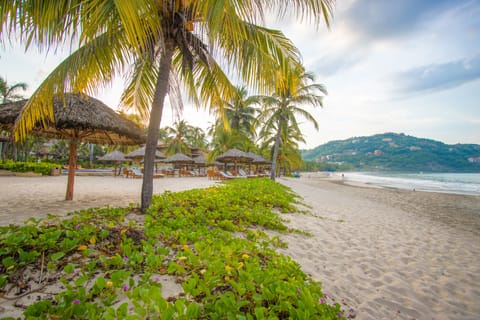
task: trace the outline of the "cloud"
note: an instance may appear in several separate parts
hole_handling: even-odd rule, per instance
[[[351,29],[356,32],[368,38],[386,38],[402,36],[414,31],[423,23],[429,23],[440,14],[452,8],[452,0],[446,0],[425,1],[411,0],[391,1],[379,0],[358,0],[347,10],[346,14]],[[459,6],[471,0],[457,0],[454,5]]]
[[[312,64],[315,67],[312,67],[313,71],[318,74],[322,76],[330,76],[335,74],[341,71],[349,68],[353,66],[362,61],[363,55],[358,54],[354,52],[355,53],[347,54],[335,55],[331,54],[325,55],[321,57]]]
[[[440,91],[460,86],[465,83],[480,79],[480,53],[469,59],[463,59],[440,64],[434,64],[418,67],[395,75],[393,80],[397,85],[397,90],[403,93],[418,93],[436,91]]]

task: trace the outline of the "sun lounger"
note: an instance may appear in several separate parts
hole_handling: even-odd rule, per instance
[[[225,173],[227,172],[222,171],[218,171],[217,173],[218,177],[222,180],[232,179],[235,177],[230,174]]]
[[[259,176],[255,175],[247,174],[243,169],[239,169],[238,171],[240,176],[250,178],[255,178]]]
[[[127,177],[136,178],[143,178],[144,174],[143,173],[140,169],[136,168],[130,168],[128,173],[127,176]],[[164,177],[164,175],[160,173],[155,173],[154,171],[153,176],[153,178],[160,178]]]
[[[225,179],[243,178],[248,178],[245,176],[240,176],[242,175],[237,176],[233,175],[229,172],[228,171],[224,172],[225,171],[219,171],[222,176]]]
[[[131,168],[130,167],[128,176],[130,176],[132,178],[143,178],[143,173],[137,168]]]
[[[161,172],[164,176],[170,177],[174,177],[175,175],[175,171],[170,169],[162,169]]]

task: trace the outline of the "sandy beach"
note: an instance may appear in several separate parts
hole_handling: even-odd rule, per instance
[[[480,197],[395,190],[345,185],[340,181],[320,175],[305,175],[299,179],[281,178],[277,180],[292,188],[310,206],[309,213],[294,213],[285,215],[289,226],[309,232],[311,237],[296,233],[279,235],[289,244],[289,248],[280,250],[301,264],[303,270],[315,280],[322,282],[323,291],[328,294],[330,302],[339,302],[351,318],[362,319],[480,319]],[[42,218],[48,213],[63,215],[69,212],[92,207],[115,206],[125,206],[139,201],[142,181],[115,177],[76,177],[73,201],[65,202],[66,177],[10,177],[0,176],[0,225],[7,225],[11,223],[20,224],[30,217]],[[216,183],[205,178],[163,178],[154,180],[154,192],[159,193],[165,190],[175,191],[209,186]]]
[[[333,299],[343,305],[347,313],[360,320],[369,319],[480,319],[480,197],[396,190],[343,185],[342,181],[331,181],[331,178],[306,175],[300,179],[279,179],[301,196],[310,207],[311,214],[290,214],[289,226],[310,232],[311,237],[294,234],[283,236],[290,246],[282,251],[301,264],[304,271],[322,283],[323,290]]]
[[[0,225],[20,224],[31,217],[40,218],[46,217],[47,214],[64,215],[69,212],[90,208],[101,207],[122,207],[139,203],[142,185],[142,179],[136,179],[108,176],[75,176],[74,199],[70,201],[64,201],[67,183],[67,176],[63,176],[31,177],[0,176]],[[162,178],[153,180],[154,193],[161,193],[166,190],[175,191],[197,188],[204,188],[216,183],[203,177],[183,178],[176,178]]]

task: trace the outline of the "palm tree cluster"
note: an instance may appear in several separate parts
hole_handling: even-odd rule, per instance
[[[154,158],[165,98],[169,97],[170,103],[177,111],[182,109],[182,93],[197,105],[206,107],[226,116],[231,111],[224,101],[234,101],[237,91],[230,80],[229,72],[262,94],[270,93],[285,94],[289,86],[297,82],[294,71],[301,69],[300,54],[292,42],[279,31],[262,26],[265,13],[276,13],[278,17],[285,17],[287,12],[300,18],[312,21],[318,26],[324,20],[328,25],[335,0],[275,1],[246,0],[242,1],[192,0],[146,0],[124,1],[92,0],[52,1],[20,0],[0,0],[0,40],[19,37],[27,49],[35,45],[52,52],[60,45],[69,43],[75,50],[53,70],[36,90],[25,107],[16,127],[15,136],[22,140],[39,120],[53,119],[53,96],[70,92],[83,92],[94,95],[99,88],[108,85],[116,75],[123,74],[128,79],[120,102],[125,110],[135,110],[145,119],[149,118],[145,158],[145,169],[141,198],[141,210],[150,207],[153,189]],[[235,130],[245,130],[244,124],[232,122]]]

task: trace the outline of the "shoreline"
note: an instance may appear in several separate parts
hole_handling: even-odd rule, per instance
[[[402,173],[398,173],[352,172],[347,172],[342,180],[350,184],[366,185],[373,187],[379,187],[389,189],[393,189],[450,194],[480,196],[480,173],[436,173],[424,174]],[[454,176],[458,179],[459,175],[467,175],[467,181],[458,181],[451,177]],[[472,176],[479,176],[473,180]],[[334,173],[333,176],[341,177]],[[314,176],[319,174],[314,174]]]
[[[299,179],[281,178],[280,182],[295,191],[311,209],[309,214],[286,214],[287,226],[308,232],[313,236],[309,237],[296,234],[279,235],[282,240],[287,242],[290,247],[278,251],[290,256],[299,263],[304,271],[322,284],[323,291],[344,307],[347,315],[353,316],[357,319],[477,319],[480,314],[480,235],[480,197],[476,196],[414,191],[375,187],[359,184],[351,185],[339,178],[305,176]]]

